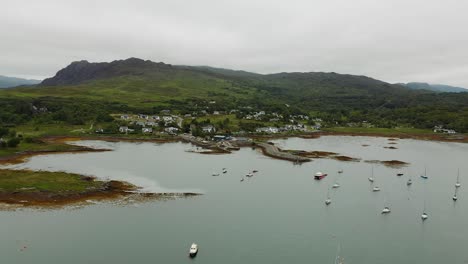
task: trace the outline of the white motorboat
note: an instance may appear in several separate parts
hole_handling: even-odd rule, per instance
[[[253,177],[253,173],[250,172],[246,174],[246,177]]]
[[[373,192],[377,192],[380,191],[380,187],[376,186],[374,186],[372,190]]]
[[[424,211],[422,215],[421,216],[421,217],[423,221],[427,219],[428,217],[428,216]]]
[[[192,244],[189,251],[189,256],[193,258],[194,257],[197,255],[198,251],[198,245],[194,243],[192,243]]]
[[[370,182],[374,182],[374,178],[373,177],[369,177],[368,179]]]
[[[340,184],[336,183],[332,185],[332,188],[339,188],[340,186]]]
[[[390,208],[388,207],[384,207],[383,211],[382,209],[382,214],[387,214],[391,212]]]
[[[457,188],[461,187],[461,184],[459,180],[459,171],[458,169],[457,180],[455,186]]]

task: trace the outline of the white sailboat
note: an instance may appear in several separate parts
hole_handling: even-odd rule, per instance
[[[455,191],[453,197],[452,196],[453,201],[457,201],[458,200],[457,193],[457,188],[455,188]]]
[[[459,170],[458,168],[457,179],[455,186],[457,188],[461,187],[461,184],[459,180]]]
[[[371,182],[374,182],[374,176],[373,169],[373,165],[372,168],[371,177],[370,177],[367,179]]]
[[[380,191],[380,187],[376,185],[374,186],[373,186],[372,190],[373,192],[377,192]],[[370,182],[374,183],[375,180],[373,176],[373,168],[372,171],[372,181]]]
[[[424,199],[424,207],[423,212],[421,216],[421,217],[424,222],[427,218],[428,220],[428,214],[426,212],[426,202]]]
[[[328,187],[327,194],[327,199],[325,201],[326,206],[327,205],[331,204],[332,201],[330,195],[330,190]]]
[[[339,243],[338,245],[337,252],[335,258],[335,264],[344,264],[344,258],[340,256],[341,247]]]
[[[390,208],[387,203],[386,201],[386,197],[384,200],[384,208],[381,213],[383,214],[387,214],[391,212]]]

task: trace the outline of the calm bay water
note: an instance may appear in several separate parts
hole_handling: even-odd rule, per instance
[[[398,170],[374,164],[374,176],[382,191],[374,194],[367,179],[371,173],[371,165],[363,162],[342,162],[325,159],[299,165],[266,157],[251,149],[245,148],[228,155],[204,155],[187,152],[193,145],[180,143],[157,144],[149,143],[112,143],[96,141],[83,141],[78,144],[112,148],[111,152],[37,156],[25,163],[13,167],[49,170],[61,170],[92,175],[106,179],[127,180],[149,191],[200,191],[205,195],[193,198],[151,202],[126,207],[109,204],[99,204],[77,209],[68,209],[47,211],[25,210],[13,212],[0,212],[0,263],[33,263],[37,264],[62,263],[324,263],[333,263],[339,242],[346,263],[412,263],[468,263],[468,227],[468,144],[399,140],[396,145],[390,145],[386,138],[328,136],[317,139],[292,139],[274,141],[282,148],[333,151],[345,155],[367,159],[390,160],[394,159],[409,162],[411,166]],[[451,200],[458,167],[462,185],[458,193],[459,200],[455,203]],[[186,256],[191,242],[199,243],[200,254],[193,261]],[[332,203],[328,208],[324,203],[328,189],[337,180],[342,187],[331,191]],[[323,181],[314,181],[313,174],[319,170],[330,173]],[[254,168],[260,171],[254,177],[240,182],[241,177]],[[429,219],[423,223],[420,218],[425,201]],[[393,211],[388,215],[380,215],[384,205],[389,205]],[[429,179],[425,181],[419,177],[426,166]],[[229,172],[216,177],[210,176],[214,172],[220,173],[224,166]],[[414,184],[408,188],[405,183],[411,174]],[[406,175],[397,178],[396,173],[401,171]],[[385,146],[395,146],[395,150],[382,148]],[[338,169],[343,169],[345,173],[338,175]],[[26,244],[26,250],[20,250]]]

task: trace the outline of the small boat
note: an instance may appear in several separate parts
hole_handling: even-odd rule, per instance
[[[341,246],[339,243],[338,246],[337,252],[335,258],[335,264],[344,264],[344,258],[340,256]]]
[[[198,252],[198,245],[194,243],[192,243],[192,244],[189,251],[189,256],[192,258],[196,256]]]
[[[420,177],[424,179],[428,179],[428,177],[426,173],[426,167],[424,173],[424,174],[420,176]]]
[[[455,188],[455,192],[452,198],[454,200],[452,201],[457,201],[458,200],[457,193],[457,188]]]
[[[328,187],[327,194],[327,199],[325,201],[326,206],[327,205],[331,204],[332,201],[330,195],[330,190]]]
[[[343,173],[343,170],[341,169],[337,171],[339,172],[337,173]]]
[[[397,173],[397,176],[403,176],[405,174],[401,173]]]
[[[421,216],[422,220],[424,221],[428,218],[428,214],[426,212],[426,200],[424,200],[424,208],[423,212]]]
[[[421,216],[421,217],[423,221],[427,219],[428,217],[428,216],[424,211],[422,215]]]
[[[213,173],[212,176],[219,176],[221,174],[217,173]]]
[[[378,186],[374,186],[372,190],[373,192],[377,192],[381,190],[380,189]]]
[[[387,214],[391,212],[390,208],[388,207],[384,207],[383,211],[382,209],[382,214]]]
[[[227,173],[227,169],[225,168],[223,168],[222,171],[223,174]]]
[[[374,182],[374,174],[373,167],[372,165],[372,170],[371,177],[368,178],[368,179],[371,183]]]
[[[252,173],[257,173],[259,171],[257,170],[253,170]]]
[[[246,177],[253,177],[253,173],[250,172],[246,174]]]
[[[241,178],[240,182],[243,182],[244,180],[244,178]]]
[[[410,186],[412,183],[411,177],[410,180],[409,178],[406,184],[408,186]]]
[[[317,172],[314,176],[314,177],[316,180],[320,180],[327,176],[327,174],[321,172]]]
[[[459,170],[458,168],[457,180],[455,186],[457,188],[461,187],[461,184],[459,180]]]
[[[339,188],[340,186],[340,184],[336,183],[332,185],[332,188]]]

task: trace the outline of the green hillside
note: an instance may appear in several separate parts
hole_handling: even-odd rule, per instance
[[[341,125],[353,122],[368,121],[379,127],[391,127],[402,126],[428,129],[440,124],[463,132],[468,132],[468,93],[438,93],[422,90],[412,90],[400,85],[391,84],[363,76],[316,72],[304,73],[281,73],[264,75],[260,74],[201,66],[177,66],[132,58],[108,63],[90,63],[86,61],[75,62],[60,71],[53,77],[45,80],[37,87],[22,87],[0,91],[0,123],[12,125],[27,122],[68,122],[74,124],[95,120],[109,120],[108,115],[115,112],[156,113],[163,109],[169,109],[181,113],[191,113],[203,110],[210,112],[216,110],[222,111],[237,110],[245,113],[249,111],[264,110],[285,114],[304,114],[325,119],[329,125]],[[31,106],[47,108],[47,113],[39,113]]]

